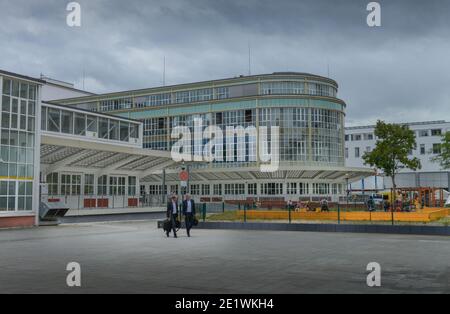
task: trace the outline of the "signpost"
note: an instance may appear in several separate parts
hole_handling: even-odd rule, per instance
[[[179,176],[181,187],[187,188],[188,186],[189,175],[188,171],[183,170],[183,171],[180,172]]]
[[[187,182],[189,179],[189,173],[186,171],[184,170],[180,172],[179,177],[181,182]]]

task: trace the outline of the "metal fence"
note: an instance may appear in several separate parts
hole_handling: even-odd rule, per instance
[[[275,208],[267,208],[256,206],[260,204],[246,202],[238,203],[201,203],[197,204],[197,216],[204,221],[210,221],[271,222],[308,223],[308,222],[323,223],[346,224],[417,224],[435,224],[448,226],[450,222],[450,208],[434,207],[415,207],[411,205],[394,208],[387,208],[380,204],[368,207],[367,204],[342,203],[340,202],[326,205],[318,203],[312,205],[308,207],[297,208],[293,206],[287,206]]]
[[[144,196],[138,195],[49,195],[45,195],[41,195],[41,202],[52,203],[58,202],[71,210],[82,210],[105,209],[118,209],[156,207],[166,206],[161,197],[148,195]]]

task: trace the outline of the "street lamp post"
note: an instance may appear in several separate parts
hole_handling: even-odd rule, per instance
[[[349,198],[350,194],[349,185],[349,175],[348,173],[345,175],[346,179],[346,193],[347,191],[346,195],[347,209],[348,212],[349,206]]]

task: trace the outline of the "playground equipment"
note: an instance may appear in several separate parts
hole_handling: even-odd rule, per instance
[[[450,194],[449,192],[444,190],[444,196],[447,200],[445,204],[445,207],[450,207]]]
[[[382,193],[384,197],[388,202],[394,206],[394,211],[413,211],[421,209],[425,207],[444,207],[446,198],[444,193],[449,193],[441,188],[425,187],[415,187],[413,188],[400,188],[396,189],[395,196],[392,188],[391,191]]]

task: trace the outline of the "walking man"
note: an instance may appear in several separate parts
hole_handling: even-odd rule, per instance
[[[195,215],[195,204],[194,200],[192,200],[190,195],[186,193],[185,199],[183,202],[183,214],[185,217],[185,221],[187,233],[188,237],[190,237],[190,231],[192,227]]]
[[[177,238],[176,229],[176,223],[178,215],[178,210],[177,197],[178,196],[174,195],[171,197],[171,201],[168,202],[167,209],[167,217],[171,222],[171,228],[173,232],[174,236],[174,238]],[[170,229],[166,231],[167,238],[168,237],[170,237]]]

